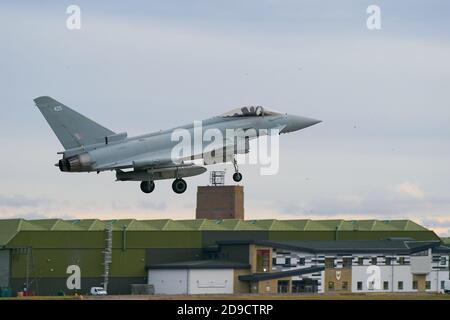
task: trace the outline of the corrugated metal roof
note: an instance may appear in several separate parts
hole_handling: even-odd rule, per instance
[[[223,260],[196,260],[194,261],[184,261],[168,263],[158,264],[152,264],[145,267],[148,269],[225,269],[229,268],[238,269],[248,269],[252,266],[246,263],[238,262]]]
[[[396,240],[363,240],[341,241],[323,241],[319,240],[307,241],[271,241],[262,240],[258,241],[254,241],[251,243],[268,246],[301,251],[320,253],[345,252],[345,253],[364,252],[382,252],[409,253],[425,250],[425,249],[437,247],[441,245],[439,240],[435,241]],[[233,244],[233,241],[219,241],[218,244]]]
[[[425,227],[421,226],[410,220],[313,220],[308,219],[290,220],[278,220],[274,219],[254,220],[237,220],[233,219],[219,220],[209,220],[205,219],[191,220],[173,220],[169,219],[147,220],[124,219],[112,220],[85,219],[79,220],[43,219],[39,220],[10,219],[8,220],[0,220],[0,246],[7,244],[14,236],[18,231],[100,231],[104,230],[108,224],[112,225],[114,231],[126,230],[131,231],[240,231],[357,231],[428,231]]]
[[[21,220],[15,219],[11,220],[0,220],[0,246],[4,246],[5,245],[15,236],[19,229]]]

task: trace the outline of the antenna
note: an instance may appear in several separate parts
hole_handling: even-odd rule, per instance
[[[225,171],[211,171],[210,174],[210,182],[212,186],[223,186],[225,183]]]

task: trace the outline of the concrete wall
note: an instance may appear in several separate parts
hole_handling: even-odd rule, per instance
[[[411,272],[411,267],[408,265],[396,265],[394,266],[378,266],[380,271],[380,277],[381,281],[380,284],[381,288],[375,288],[372,290],[368,288],[367,283],[368,278],[371,273],[367,274],[368,266],[352,266],[353,278],[352,291],[355,292],[413,292],[417,291],[412,288],[413,275]],[[361,280],[363,290],[357,290],[357,282]],[[388,289],[384,291],[383,284],[386,280],[389,285]],[[403,282],[403,288],[401,291],[398,287],[399,280]]]
[[[450,278],[449,277],[449,272],[450,271],[446,270],[441,271],[437,270],[438,271],[433,271],[428,275],[427,276],[426,281],[430,281],[431,287],[428,291],[435,292],[440,292],[441,288],[441,282],[447,280],[447,282]]]
[[[233,284],[234,280],[233,269],[192,269],[188,271],[188,294],[233,294]]]
[[[249,269],[235,269],[234,272],[234,293],[247,293],[251,292],[250,283],[245,281],[240,281],[239,278],[240,275],[248,275],[251,273]]]
[[[426,274],[430,272],[431,270],[431,257],[430,259],[431,250],[426,251],[429,254],[421,256],[412,255],[410,259],[411,267],[411,272],[415,274]]]
[[[441,281],[448,280],[449,278],[449,270],[432,270],[429,274],[415,275],[411,272],[411,266],[407,265],[403,266],[399,265],[393,266],[379,266],[381,280],[379,289],[375,288],[371,291],[367,285],[367,280],[369,275],[367,272],[367,266],[352,266],[352,275],[353,279],[352,284],[352,292],[416,292],[420,290],[413,290],[413,280],[419,281],[418,282],[419,289],[428,292],[440,292]],[[357,290],[357,282],[362,281],[362,290]],[[398,282],[403,281],[403,290],[398,289]],[[425,282],[430,280],[430,289],[425,289]],[[383,289],[383,284],[386,280],[389,286],[387,290]]]

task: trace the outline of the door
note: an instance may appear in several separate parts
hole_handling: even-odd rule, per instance
[[[154,286],[155,294],[187,294],[187,269],[175,270],[155,270],[150,269],[148,273],[148,284]]]

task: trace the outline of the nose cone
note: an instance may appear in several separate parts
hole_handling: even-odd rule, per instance
[[[316,120],[316,119],[299,116],[292,115],[288,115],[288,118],[286,127],[282,130],[281,129],[281,133],[286,133],[300,130],[309,127],[318,123],[323,122],[320,120]]]

